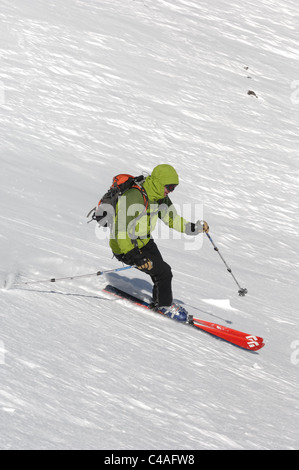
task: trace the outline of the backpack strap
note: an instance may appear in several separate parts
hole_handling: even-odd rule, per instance
[[[143,198],[144,204],[144,208],[140,214],[135,218],[135,227],[140,219],[145,215],[147,215],[147,210],[149,205],[149,201],[148,196],[145,189],[144,189],[142,184],[145,180],[145,177],[142,175],[133,179],[136,184],[133,184],[130,189],[137,189],[140,191]],[[137,238],[131,238],[132,243],[134,247],[139,249],[138,246],[137,240],[143,240],[139,237],[135,237]]]
[[[141,193],[143,197],[145,208],[146,212],[148,207],[149,202],[148,201],[148,197],[146,192],[142,184],[145,180],[145,177],[142,175],[139,176],[134,178],[134,183],[131,187],[131,188],[129,189],[134,188],[138,189]]]

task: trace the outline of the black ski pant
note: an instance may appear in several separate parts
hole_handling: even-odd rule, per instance
[[[153,266],[151,270],[143,269],[141,270],[150,276],[154,285],[153,286],[153,302],[160,307],[165,306],[169,306],[173,303],[172,286],[172,274],[171,267],[164,261],[160,252],[155,242],[151,239],[144,247],[140,249],[142,255],[152,261]],[[123,255],[115,255],[118,260],[128,264],[123,258]]]

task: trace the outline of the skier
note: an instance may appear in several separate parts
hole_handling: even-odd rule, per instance
[[[172,271],[170,266],[164,261],[160,252],[151,235],[159,218],[171,228],[189,235],[196,235],[203,232],[208,232],[209,226],[205,221],[189,222],[178,215],[169,197],[169,193],[173,191],[179,183],[179,178],[177,172],[170,164],[160,164],[154,168],[151,175],[147,177],[142,185],[147,194],[148,202],[147,210],[145,210],[144,199],[139,189],[132,188],[125,192],[119,199],[117,203],[113,229],[111,233],[110,246],[115,257],[123,263],[134,266],[150,276],[153,282],[153,295],[151,308],[162,310],[166,315],[181,321],[189,322],[187,311],[181,306],[173,301],[172,288]]]

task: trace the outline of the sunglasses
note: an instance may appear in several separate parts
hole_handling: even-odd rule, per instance
[[[178,184],[168,184],[170,185],[165,185],[165,189],[166,188],[168,192],[173,192],[177,185]]]

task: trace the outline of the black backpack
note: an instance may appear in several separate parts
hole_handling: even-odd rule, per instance
[[[148,198],[146,192],[142,186],[145,179],[146,178],[142,175],[135,177],[131,175],[127,174],[120,174],[113,177],[113,182],[109,189],[104,195],[99,202],[97,207],[94,207],[87,215],[88,218],[92,213],[91,219],[88,223],[94,220],[102,227],[111,227],[113,223],[113,217],[115,213],[116,207],[117,202],[119,197],[125,193],[128,189],[134,188],[138,189],[141,193],[143,197],[144,203],[144,210],[142,214],[147,211],[148,205]],[[104,204],[111,206],[111,210],[104,210],[110,208],[108,207],[102,208]]]

